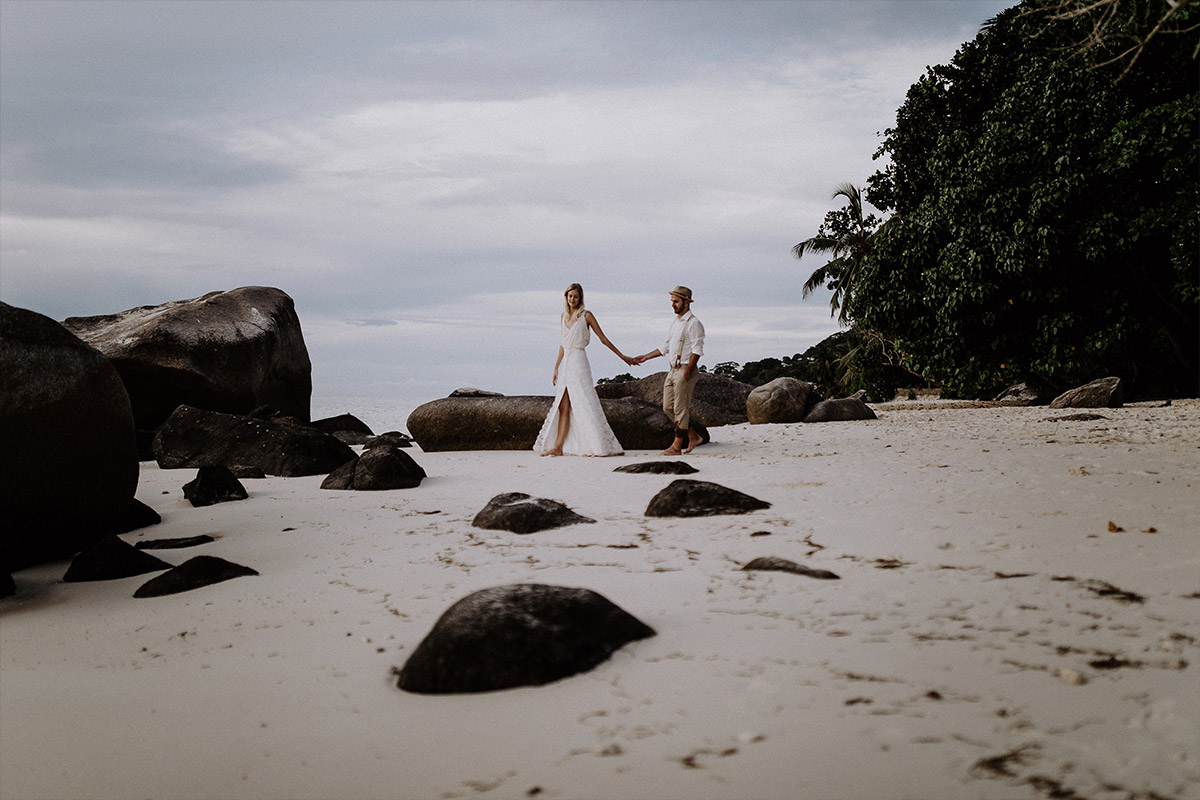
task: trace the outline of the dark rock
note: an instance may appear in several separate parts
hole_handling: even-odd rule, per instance
[[[363,443],[364,450],[370,449],[384,445],[401,448],[410,448],[413,443],[412,438],[406,434],[398,431],[389,431],[373,437]]]
[[[532,448],[552,402],[552,397],[453,397],[440,399],[421,405],[410,414],[405,427],[425,452],[473,450],[527,450]]]
[[[172,565],[144,552],[113,535],[102,538],[75,556],[63,578],[64,582],[80,582],[118,579],[151,572],[169,570]]]
[[[754,387],[727,377],[701,372],[693,396],[691,410],[691,420],[701,426],[710,427],[747,423],[746,401]],[[600,384],[595,388],[601,399],[615,399],[625,397],[637,398],[661,409],[663,386],[667,373],[663,371],[634,381]]]
[[[487,391],[475,388],[467,387],[455,389],[447,397],[503,397],[504,395],[497,392]]]
[[[877,419],[876,415],[863,401],[852,398],[841,398],[821,401],[814,405],[804,417],[803,422],[808,423],[840,421],[871,420]]]
[[[347,489],[363,491],[391,490],[417,487],[426,476],[425,472],[410,455],[395,447],[383,445],[365,451],[358,457],[338,467],[322,482],[321,489]]]
[[[1050,398],[1045,387],[1033,381],[1027,381],[1009,387],[995,397],[994,401],[1017,403],[1027,405],[1044,405],[1048,403]]]
[[[1092,421],[1108,419],[1100,414],[1092,413],[1078,413],[1074,414],[1069,414],[1057,417],[1045,417],[1042,421],[1058,422],[1069,421]]]
[[[404,691],[431,694],[486,692],[522,686],[542,685],[594,668],[627,643],[656,635],[655,631],[601,595],[588,589],[536,584],[514,584],[477,591],[453,604],[439,619],[399,672],[397,686]]]
[[[355,457],[330,472],[323,481],[320,488],[327,490],[352,490],[355,470],[358,462],[358,456]]]
[[[245,465],[228,465],[229,472],[236,478],[241,479],[264,479],[266,476],[263,470],[257,466]]]
[[[375,437],[373,432],[365,423],[349,413],[312,422],[311,427],[334,436],[348,445],[361,445]]]
[[[197,535],[197,536],[147,540],[134,543],[135,548],[141,550],[180,549],[188,548],[214,542],[215,538],[208,535]]]
[[[325,474],[356,456],[352,449],[332,436],[308,427],[252,419],[244,416],[207,411],[181,405],[159,429],[155,437],[154,450],[160,467],[167,469],[238,465],[257,467],[267,474],[288,477]]]
[[[0,570],[16,570],[36,563],[67,558],[117,527],[134,499],[140,471],[130,401],[120,378],[110,361],[48,317],[0,302]]]
[[[330,434],[335,434],[339,432],[351,432],[361,434],[371,438],[374,434],[370,427],[353,415],[348,413],[347,413],[314,421],[310,423],[312,427]]]
[[[746,513],[756,510],[769,508],[771,504],[746,494],[714,483],[689,479],[677,479],[653,497],[646,510],[646,516],[657,517],[690,517]]]
[[[698,473],[698,469],[683,461],[655,461],[653,462],[645,462],[621,466],[614,469],[613,472],[619,472],[637,474],[691,474]]]
[[[240,482],[226,466],[207,466],[199,468],[196,478],[183,486],[184,497],[194,506],[201,507],[226,502],[248,499],[248,493]]]
[[[337,431],[330,434],[343,443],[352,446],[359,445],[363,445],[373,437],[371,435],[350,431]]]
[[[473,518],[472,526],[485,529],[504,530],[520,534],[525,534],[582,523],[594,523],[595,520],[578,515],[564,505],[552,500],[532,497],[524,493],[514,492],[497,495]]]
[[[155,597],[179,593],[239,577],[258,575],[257,571],[214,556],[196,556],[176,567],[146,582],[134,594],[135,598]]]
[[[310,423],[296,415],[282,412],[270,406],[264,405],[260,405],[244,415],[253,419],[262,420],[283,424],[300,425],[308,427],[313,427]]]
[[[553,397],[469,397],[445,398],[424,404],[413,411],[407,421],[407,429],[425,452],[473,450],[530,450],[533,445],[553,401]],[[674,440],[673,425],[658,406],[632,398],[601,400],[601,405],[610,426],[624,450],[667,448]],[[697,429],[704,441],[708,441],[708,431],[698,424]]]
[[[664,450],[674,442],[674,426],[659,406],[632,397],[616,399],[601,399],[601,405],[613,433],[626,451],[641,450]],[[701,436],[701,445],[710,442],[709,432],[703,423],[693,417],[691,427]]]
[[[132,309],[116,314],[65,319],[63,325],[112,360],[128,390],[138,428],[153,429],[166,420],[177,407],[184,404],[221,412],[244,414],[264,404],[306,422],[310,418],[311,364],[291,297],[277,288],[244,287],[201,297]]]
[[[153,508],[134,498],[124,512],[105,532],[109,534],[122,534],[161,523],[161,517]]]
[[[1114,408],[1121,407],[1124,402],[1124,383],[1119,377],[1108,377],[1097,380],[1063,393],[1050,402],[1050,408]]]
[[[746,571],[764,570],[769,571],[783,571],[816,579],[829,580],[837,580],[841,577],[831,571],[810,568],[786,559],[771,556],[755,558],[746,564],[742,569]]]
[[[10,597],[16,595],[16,589],[15,582],[11,574],[7,572],[0,572],[0,598]]]
[[[814,386],[810,383],[790,377],[781,377],[753,389],[747,397],[746,406],[748,421],[752,424],[779,423],[797,423],[803,420],[808,409],[813,402],[819,399],[819,395]]]

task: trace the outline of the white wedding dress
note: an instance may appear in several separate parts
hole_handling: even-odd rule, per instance
[[[572,326],[566,326],[565,314],[560,324],[563,358],[560,365],[554,401],[533,447],[534,452],[543,453],[553,447],[557,434],[560,406],[564,392],[570,395],[570,425],[563,446],[563,454],[587,456],[622,455],[623,449],[607,422],[594,386],[590,366],[585,349],[590,340],[590,330],[585,318],[581,315]]]

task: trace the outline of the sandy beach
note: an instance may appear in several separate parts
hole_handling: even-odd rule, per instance
[[[541,458],[531,452],[411,452],[429,476],[417,489],[377,493],[322,491],[321,477],[244,480],[250,499],[193,509],[180,489],[196,472],[143,464],[138,497],[161,513],[162,524],[123,536],[126,542],[210,534],[214,543],[155,554],[174,565],[198,554],[220,556],[261,573],[181,594],[135,600],[133,593],[150,575],[106,582],[62,583],[65,561],[17,572],[17,596],[0,601],[0,798],[45,798],[1091,798],[1200,798],[1200,400],[1087,412],[1028,407],[958,407],[949,403],[881,403],[872,422],[720,427],[687,461],[700,470],[694,476],[765,499],[771,508],[739,516],[663,519],[645,517],[646,503],[675,477],[618,473],[614,467],[662,458],[649,450],[612,458]],[[475,590],[522,581],[595,589],[658,633],[625,646],[594,670],[544,686],[469,695],[427,696],[400,692],[393,675],[449,605]],[[597,522],[523,536],[471,527],[472,517],[496,494],[515,491],[557,500]],[[836,573],[840,581],[740,568],[758,556],[776,556]]]

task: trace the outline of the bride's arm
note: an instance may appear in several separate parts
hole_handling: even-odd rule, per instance
[[[632,364],[632,360],[621,352],[605,335],[601,329],[598,322],[594,316],[590,311],[585,311],[585,318],[591,330],[595,332],[599,339],[623,361],[628,364]]]

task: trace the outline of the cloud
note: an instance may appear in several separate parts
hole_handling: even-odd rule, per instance
[[[277,285],[295,298],[313,360],[316,391],[385,393],[398,386],[454,387],[468,382],[515,393],[544,387],[557,343],[556,320],[563,286],[579,280],[605,323],[648,350],[663,323],[665,287],[684,282],[695,288],[711,336],[709,364],[799,353],[833,331],[825,293],[801,303],[800,286],[816,264],[793,260],[789,248],[816,231],[838,183],[864,181],[879,165],[871,157],[909,87],[930,64],[943,63],[1006,3],[985,0],[861,0],[857,2],[407,2],[403,3],[5,2],[0,44],[0,299],[57,317],[104,313],[246,285]],[[625,369],[603,348],[593,359],[597,376]]]

